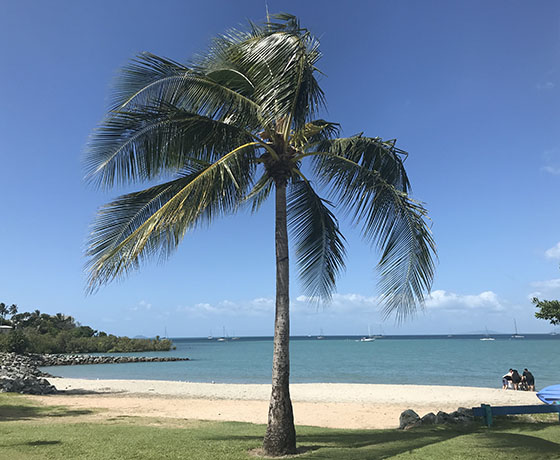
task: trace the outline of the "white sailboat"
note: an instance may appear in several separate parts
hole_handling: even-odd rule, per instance
[[[487,327],[486,329],[485,327],[486,331],[486,336],[480,339],[482,341],[493,341],[496,339],[492,337],[490,337]]]
[[[516,321],[514,317],[514,320],[515,334],[510,337],[513,339],[524,339],[524,336],[519,334],[518,335],[518,331]]]
[[[318,341],[319,340],[323,340],[324,338],[323,334],[323,330],[321,327],[320,331],[320,335],[316,337]]]
[[[360,342],[371,342],[377,340],[371,334],[370,326],[368,323],[368,336],[366,337],[362,337],[360,340]]]
[[[225,327],[223,327],[223,333],[222,337],[218,338],[217,341],[220,342],[225,342],[227,341],[227,337],[225,329]]]

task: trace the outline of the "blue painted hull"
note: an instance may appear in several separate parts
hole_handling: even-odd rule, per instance
[[[555,385],[549,386],[543,389],[537,393],[537,397],[542,401],[547,404],[560,404],[560,385]]]

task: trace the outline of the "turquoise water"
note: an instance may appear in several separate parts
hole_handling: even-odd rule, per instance
[[[357,337],[326,337],[323,341],[312,338],[291,338],[291,381],[295,383],[323,382],[450,385],[489,387],[501,387],[501,377],[511,367],[521,371],[527,366],[535,375],[538,388],[560,383],[560,336],[533,335],[521,340],[511,340],[509,336],[497,337],[495,341],[479,341],[480,336],[442,337],[384,337],[373,342],[359,342]],[[271,378],[272,338],[242,338],[235,341],[220,342],[204,339],[173,339],[177,349],[169,352],[125,354],[143,356],[188,356],[192,361],[160,363],[137,363],[98,365],[49,367],[43,369],[56,376],[95,379],[139,379],[229,383],[269,383]]]

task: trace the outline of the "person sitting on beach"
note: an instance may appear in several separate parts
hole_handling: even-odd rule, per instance
[[[511,377],[512,377],[512,381],[514,390],[518,390],[519,388],[519,383],[522,381],[521,376],[516,369],[513,369]]]
[[[509,369],[509,372],[502,377],[502,381],[503,387],[502,387],[505,391],[509,387],[512,380],[512,375],[513,369]]]
[[[522,380],[526,383],[529,391],[535,391],[535,380],[533,374],[526,368],[525,368],[522,376]]]

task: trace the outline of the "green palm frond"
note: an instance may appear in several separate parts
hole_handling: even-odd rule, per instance
[[[250,87],[250,83],[244,76],[237,73],[227,72],[228,68],[221,68],[221,73],[215,69],[205,73],[204,69],[184,66],[173,61],[147,53],[142,53],[121,71],[113,92],[113,111],[129,111],[162,105],[171,105],[194,113],[230,123],[235,120],[237,125],[251,129],[259,126],[259,108],[246,93],[238,90]]]
[[[318,120],[314,120],[306,124],[292,136],[291,142],[297,149],[302,150],[310,151],[321,142],[324,141],[329,140],[338,135],[340,130],[340,125],[337,123],[330,122],[320,119]]]
[[[403,160],[409,154],[395,147],[395,140],[384,141],[380,138],[365,137],[361,135],[345,138],[327,139],[310,145],[309,152],[327,152],[355,163],[370,171],[377,171],[384,180],[399,190],[407,193],[411,187],[404,167]],[[322,174],[334,179],[337,174],[334,169],[329,171],[329,162],[321,166],[323,156],[317,156],[314,163],[320,167]],[[339,178],[344,181],[348,179]]]
[[[330,203],[317,195],[307,180],[294,179],[290,184],[288,199],[288,221],[290,232],[295,242],[295,250],[299,272],[305,291],[310,297],[329,301],[335,289],[336,279],[343,268],[345,255],[344,240],[335,217],[328,207]]]
[[[334,200],[351,215],[354,223],[362,223],[362,235],[381,249],[381,257],[378,267],[380,274],[379,285],[387,314],[395,313],[399,320],[414,312],[417,306],[423,304],[425,292],[429,292],[434,273],[435,244],[425,219],[427,212],[421,204],[411,199],[405,191],[408,187],[408,181],[398,155],[378,139],[360,138],[354,142],[346,140],[323,143],[322,147],[331,150],[315,156],[315,168],[325,184],[329,186]],[[383,158],[375,158],[376,153]]]
[[[111,110],[118,110],[127,107],[152,105],[161,99],[171,102],[185,78],[192,70],[188,67],[175,61],[145,52],[139,55],[121,69],[113,87],[111,103]]]
[[[252,84],[252,100],[260,106],[264,126],[276,130],[298,129],[316,113],[324,104],[324,94],[315,78],[316,64],[320,57],[317,41],[305,30],[288,28],[283,30],[276,30],[254,27],[251,33],[241,32],[234,30],[216,39],[208,55],[198,63],[198,68],[209,70],[228,68],[240,73]],[[283,126],[276,126],[280,121]]]
[[[232,125],[182,110],[172,106],[168,106],[161,108],[148,108],[131,112],[114,112],[96,131],[90,142],[85,161],[88,180],[99,186],[108,188],[114,185],[154,179],[162,175],[174,174],[191,161],[201,160],[208,162],[215,161],[223,152],[227,152],[239,145],[252,141],[253,137],[251,133]]]
[[[204,223],[209,223],[213,218],[235,211],[245,196],[250,185],[254,167],[254,157],[246,152],[251,150],[253,145],[248,144],[239,147],[213,163],[205,165],[199,164],[192,166],[176,180],[138,192],[122,196],[102,208],[99,213],[91,231],[87,255],[90,259],[87,266],[89,274],[89,289],[94,290],[101,285],[128,272],[131,268],[138,268],[141,261],[158,253],[164,258],[174,250],[182,239],[186,231]]]
[[[271,177],[265,172],[262,177],[258,180],[250,192],[245,199],[246,202],[251,204],[252,211],[253,213],[258,211],[262,205],[270,195],[274,186],[274,183]]]

